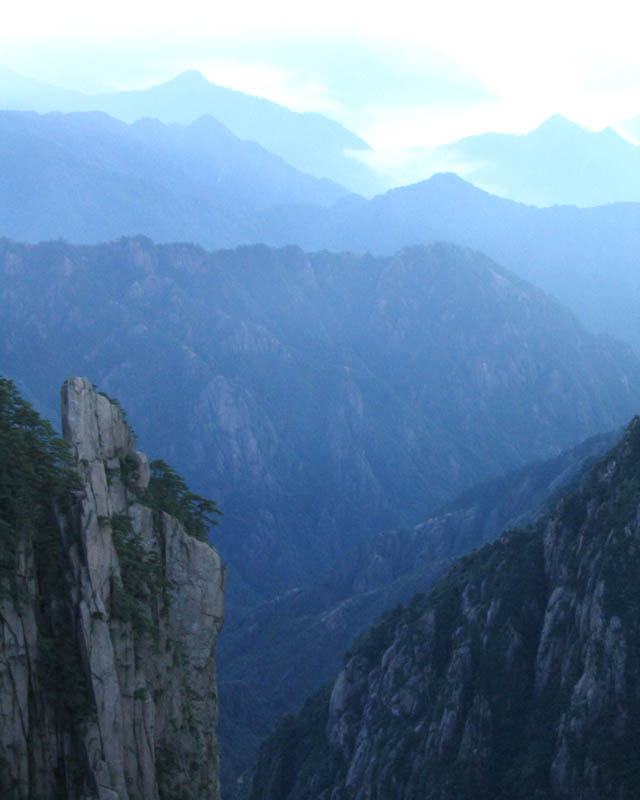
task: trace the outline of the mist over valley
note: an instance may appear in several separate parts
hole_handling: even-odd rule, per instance
[[[135,57],[120,40],[122,64],[110,66],[101,45],[74,83],[68,69],[81,40],[70,37],[66,56],[50,43],[49,70],[7,46],[0,86],[0,788],[10,800],[162,800],[276,800],[632,798],[638,795],[638,573],[640,354],[640,167],[636,115],[622,82],[599,106],[597,90],[577,75],[554,84],[542,67],[527,103],[487,61],[393,34],[336,34],[333,66],[315,60],[328,31],[268,33],[228,11],[219,20],[224,39],[175,31],[140,41]],[[526,87],[525,66],[513,55],[513,70]],[[442,10],[432,24],[444,32],[449,12]],[[579,40],[575,64],[591,63]]]

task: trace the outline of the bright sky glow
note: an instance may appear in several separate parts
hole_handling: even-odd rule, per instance
[[[461,0],[426,4],[404,0],[377,6],[368,0],[328,0],[321,4],[306,4],[296,0],[213,2],[209,0],[183,0],[179,5],[147,0],[118,0],[98,5],[81,0],[27,1],[4,8],[0,36],[0,65],[54,83],[83,90],[143,87],[169,78],[186,69],[200,69],[212,81],[280,102],[298,110],[316,110],[336,118],[364,137],[389,160],[404,147],[427,147],[486,130],[525,132],[556,111],[594,130],[640,115],[640,49],[637,44],[640,7],[625,0],[594,3],[590,0],[484,0]]]

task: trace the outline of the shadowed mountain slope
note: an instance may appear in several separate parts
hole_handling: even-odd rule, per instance
[[[453,560],[496,538],[506,528],[541,517],[551,499],[580,478],[591,464],[619,440],[621,431],[592,438],[555,459],[528,465],[513,473],[479,485],[415,527],[381,532],[367,539],[313,583],[287,593],[256,608],[244,616],[229,619],[219,653],[220,697],[220,724],[224,787],[227,798],[244,797],[259,743],[267,735],[278,717],[299,709],[304,700],[337,675],[345,649],[381,615],[399,603],[407,603],[416,592],[425,592],[450,567]]]
[[[598,463],[577,489],[561,499],[553,513],[527,530],[510,532],[459,562],[427,596],[419,595],[404,609],[398,608],[354,644],[335,683],[308,702],[297,717],[285,719],[263,746],[252,796],[253,800],[362,800],[373,797],[479,800],[549,798],[584,800],[599,797],[633,798],[638,795],[640,767],[638,758],[640,646],[638,581],[640,422],[636,417],[620,444]]]

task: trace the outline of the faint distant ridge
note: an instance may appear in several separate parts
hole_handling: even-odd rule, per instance
[[[219,243],[234,244],[239,236],[244,239],[257,237],[252,215],[271,206],[301,202],[330,203],[347,194],[345,189],[330,181],[304,174],[254,142],[241,140],[209,115],[189,125],[167,125],[147,117],[129,125],[102,112],[52,113],[41,115],[34,112],[0,111],[0,233],[29,241],[61,237],[81,243],[141,232],[160,238],[202,240],[211,236]]]
[[[79,109],[86,96],[81,93],[55,86],[46,82],[21,75],[0,65],[0,107],[9,110],[61,111]]]
[[[529,133],[522,135],[488,133],[463,139],[436,149],[435,156],[437,163],[444,164],[477,186],[498,195],[523,202],[541,206],[561,204],[587,207],[625,201],[640,201],[640,148],[623,138],[610,127],[598,132],[592,132],[556,113]]]
[[[452,173],[443,173],[416,184],[394,189],[370,200],[350,195],[322,209],[300,206],[266,210],[262,215],[262,234],[260,240],[276,246],[294,241],[308,251],[327,249],[390,255],[408,243],[451,242],[481,251],[568,305],[589,328],[625,339],[640,351],[638,261],[640,250],[640,203],[618,203],[585,209],[569,205],[541,208],[498,197],[476,187]]]
[[[204,115],[210,115],[230,129],[239,138],[255,141],[299,170],[318,177],[328,178],[358,193],[372,195],[384,188],[376,175],[356,158],[350,155],[350,151],[368,150],[370,145],[336,121],[317,113],[298,113],[271,101],[213,84],[197,70],[186,71],[169,81],[144,89],[91,95],[60,89],[0,68],[0,108],[37,111],[41,113],[53,111],[103,111],[123,121],[131,123],[146,116],[167,123],[190,124]]]

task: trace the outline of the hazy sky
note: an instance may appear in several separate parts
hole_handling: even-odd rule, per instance
[[[319,110],[343,122],[381,150],[412,146],[428,146],[487,130],[524,132],[557,111],[595,130],[640,114],[640,48],[637,43],[640,13],[629,0],[604,2],[549,0],[526,2],[496,0],[419,3],[398,0],[381,4],[330,0],[310,6],[297,0],[272,0],[268,2],[183,0],[179,3],[145,0],[116,0],[98,5],[85,0],[25,1],[4,9],[0,39],[0,64],[33,77],[84,90],[143,87],[172,77],[185,69],[199,68],[212,81],[278,101],[298,110]]]

